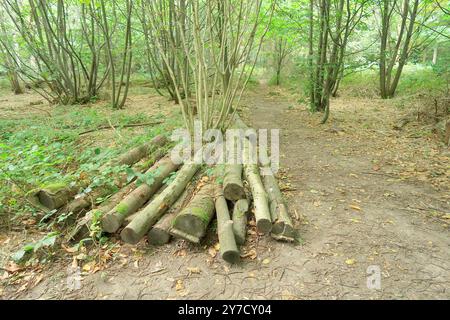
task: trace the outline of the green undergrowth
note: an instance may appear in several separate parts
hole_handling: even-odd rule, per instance
[[[23,218],[40,217],[42,211],[29,200],[29,196],[36,190],[45,186],[57,184],[66,185],[80,184],[86,189],[79,191],[86,192],[100,186],[115,187],[117,175],[126,171],[125,166],[109,166],[99,172],[101,166],[128,150],[149,140],[159,134],[169,135],[174,128],[181,126],[181,115],[174,111],[172,116],[168,118],[161,114],[149,116],[143,113],[132,114],[126,110],[113,111],[106,107],[69,106],[71,107],[54,106],[51,118],[44,114],[32,117],[25,114],[21,120],[0,120],[0,228],[6,225],[10,226]],[[137,128],[124,128],[127,124],[156,123],[153,125]],[[115,129],[94,130],[94,132],[80,135],[80,133],[110,125]]]

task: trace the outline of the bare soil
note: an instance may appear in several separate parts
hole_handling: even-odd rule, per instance
[[[136,247],[118,243],[114,250],[96,249],[100,259],[109,258],[108,267],[98,271],[80,263],[82,270],[79,289],[70,285],[68,270],[78,258],[68,254],[39,272],[34,285],[23,288],[4,288],[3,299],[39,299],[446,299],[450,298],[449,175],[449,150],[430,136],[417,136],[408,131],[395,131],[392,126],[399,116],[392,102],[366,98],[339,98],[332,101],[332,117],[326,126],[319,125],[319,115],[312,115],[282,91],[262,86],[247,94],[244,100],[244,119],[256,128],[281,128],[281,169],[279,177],[301,237],[301,243],[291,244],[277,242],[267,236],[260,236],[251,231],[243,252],[245,256],[240,264],[231,266],[221,260],[214,248],[217,240],[212,232],[202,245],[197,246],[178,240],[160,248],[149,247],[143,242]],[[369,289],[367,285],[367,269],[373,265],[381,270],[381,289]],[[416,132],[418,128],[407,129]]]

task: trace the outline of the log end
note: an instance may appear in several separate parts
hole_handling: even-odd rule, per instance
[[[258,232],[263,233],[269,233],[272,229],[272,222],[268,219],[260,219],[258,220],[257,220],[256,224]]]
[[[118,231],[122,224],[122,221],[121,221],[117,218],[115,214],[105,214],[107,215],[103,216],[101,222],[103,231],[109,233],[114,233]]]
[[[222,253],[222,259],[227,262],[231,264],[234,264],[239,262],[240,260],[240,255],[238,251],[233,250],[229,250]]]
[[[53,196],[48,192],[45,190],[40,190],[37,195],[40,203],[44,206],[50,210],[52,210],[57,209],[57,205],[55,200]]]
[[[161,246],[166,244],[169,243],[171,236],[167,231],[157,228],[153,228],[149,231],[148,236],[148,240],[149,244],[156,246]]]
[[[224,197],[228,200],[233,201],[237,201],[242,199],[246,199],[246,195],[245,190],[242,184],[233,183],[229,183],[225,186],[224,191]]]
[[[121,239],[126,243],[132,244],[136,244],[140,241],[141,237],[137,234],[135,233],[133,229],[126,227],[125,227],[120,234],[121,235]]]

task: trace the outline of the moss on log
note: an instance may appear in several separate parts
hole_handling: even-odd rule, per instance
[[[138,212],[135,218],[122,230],[121,235],[122,240],[128,243],[135,244],[139,242],[142,238],[180,196],[197,171],[198,171],[201,165],[199,161],[185,163],[182,168],[178,172],[176,177],[173,182],[148,204],[145,208]],[[202,156],[199,153],[197,157]]]
[[[211,184],[206,184],[196,193],[189,203],[175,218],[171,229],[171,234],[185,239],[191,242],[199,243],[206,233],[207,228],[211,221],[215,213],[214,194],[214,186]]]
[[[146,174],[154,174],[152,181],[150,184],[144,183],[134,190],[122,200],[109,212],[102,217],[102,228],[105,232],[114,233],[121,227],[125,219],[137,211],[163,186],[163,182],[167,177],[178,169],[179,165],[173,163],[169,157],[165,157],[146,172]]]

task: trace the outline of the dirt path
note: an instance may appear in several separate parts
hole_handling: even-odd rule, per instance
[[[447,225],[425,214],[424,205],[448,212],[448,199],[429,185],[392,179],[387,172],[388,164],[374,171],[374,165],[379,159],[367,151],[373,141],[358,139],[348,131],[343,133],[336,125],[337,118],[328,126],[319,128],[309,122],[310,116],[287,99],[263,90],[262,93],[249,94],[243,102],[252,109],[248,119],[255,128],[281,128],[281,162],[283,183],[290,183],[287,195],[291,211],[299,217],[297,222],[303,244],[278,243],[268,237],[258,238],[255,247],[256,259],[245,259],[241,265],[230,266],[210,254],[215,241],[210,239],[198,247],[179,240],[159,249],[149,248],[143,243],[137,249],[133,246],[122,246],[110,269],[81,276],[80,288],[68,286],[67,268],[73,263],[70,257],[54,266],[42,282],[31,290],[15,297],[48,299],[61,298],[114,299],[228,299],[377,299],[450,298],[450,239]],[[369,267],[381,273],[381,289],[369,289],[367,283]]]

